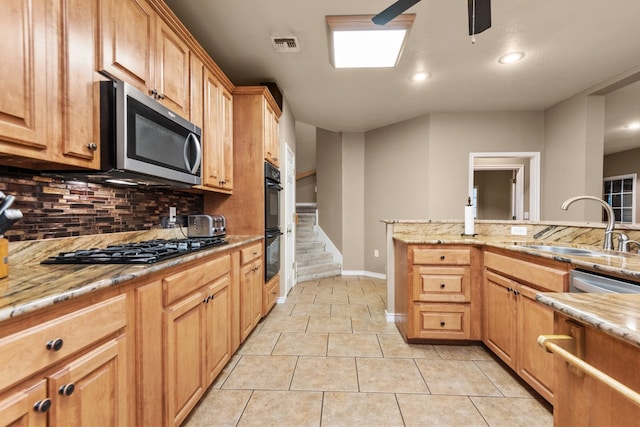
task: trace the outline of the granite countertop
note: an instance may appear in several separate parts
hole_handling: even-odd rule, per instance
[[[9,277],[0,280],[0,322],[4,320],[35,311],[57,303],[155,273],[178,265],[226,251],[252,242],[261,240],[264,236],[225,236],[228,244],[198,251],[157,263],[141,265],[113,264],[89,265],[57,264],[40,264],[41,260],[64,251],[70,251],[84,248],[103,247],[109,244],[149,240],[156,238],[180,238],[185,237],[173,229],[142,232],[118,233],[90,236],[80,238],[52,239],[38,241],[18,242],[14,245],[10,244],[9,267]]]
[[[593,327],[635,346],[640,346],[640,294],[605,294],[583,293],[541,293],[536,296],[536,300],[542,304],[546,305],[563,314],[578,321]]]

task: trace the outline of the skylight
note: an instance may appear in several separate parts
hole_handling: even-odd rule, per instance
[[[355,16],[327,16],[326,18],[330,31],[331,47],[331,58],[335,68],[390,68],[396,66],[408,34],[416,15],[401,15],[384,26],[374,25],[371,20],[373,15],[357,15]]]

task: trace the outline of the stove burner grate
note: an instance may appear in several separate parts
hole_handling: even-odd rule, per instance
[[[200,250],[226,244],[225,238],[220,237],[212,237],[208,238],[191,238],[166,240],[158,239],[141,242],[112,245],[102,248],[83,249],[70,252],[62,252],[55,256],[50,257],[42,261],[41,264],[149,264],[165,260]]]

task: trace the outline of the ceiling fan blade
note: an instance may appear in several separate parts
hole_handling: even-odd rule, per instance
[[[421,0],[399,0],[380,13],[372,18],[373,22],[378,25],[384,25],[420,1]]]
[[[491,2],[490,0],[468,0],[468,9],[469,31],[469,35],[479,34],[480,33],[491,27]],[[475,26],[474,23],[474,1],[475,1]]]

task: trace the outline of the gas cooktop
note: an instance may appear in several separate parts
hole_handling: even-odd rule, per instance
[[[204,238],[191,238],[164,240],[158,239],[141,242],[112,245],[105,248],[96,248],[60,253],[56,256],[52,256],[42,261],[41,264],[150,264],[204,249],[222,245],[227,243],[223,237],[208,237]]]

